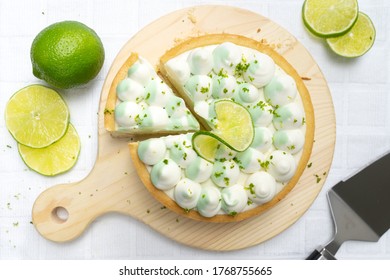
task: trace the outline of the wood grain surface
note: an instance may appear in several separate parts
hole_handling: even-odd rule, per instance
[[[118,212],[137,219],[164,235],[183,244],[209,250],[232,250],[244,248],[261,243],[278,234],[298,220],[314,201],[321,189],[328,173],[332,161],[335,141],[335,116],[331,96],[325,80],[319,68],[307,50],[289,33],[277,24],[262,16],[247,10],[224,6],[198,6],[173,12],[151,23],[129,40],[117,55],[108,73],[102,89],[99,111],[98,144],[98,151],[96,163],[88,176],[80,182],[53,186],[42,193],[34,203],[32,214],[33,223],[40,234],[47,239],[58,242],[69,241],[78,237],[95,218],[109,212]],[[183,217],[167,209],[151,196],[138,177],[131,160],[128,148],[128,140],[114,138],[104,129],[104,111],[108,93],[112,82],[117,72],[133,50],[148,59],[153,64],[157,65],[160,57],[169,49],[181,41],[190,37],[209,33],[227,33],[238,34],[259,40],[268,44],[283,56],[299,73],[310,93],[315,113],[315,140],[309,164],[310,168],[306,168],[297,185],[285,198],[273,207],[260,215],[243,221],[225,224],[212,223],[197,221]],[[68,217],[59,216],[57,209],[68,212]]]

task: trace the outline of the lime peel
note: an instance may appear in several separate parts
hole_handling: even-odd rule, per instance
[[[30,53],[33,74],[38,78],[44,80],[49,84],[55,87],[63,89],[71,88],[82,85],[87,83],[96,77],[100,71],[103,65],[105,57],[104,47],[101,40],[94,30],[82,23],[77,21],[62,21],[50,25],[43,29],[34,39],[31,46]]]

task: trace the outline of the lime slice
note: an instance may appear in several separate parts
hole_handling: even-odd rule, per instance
[[[306,27],[315,35],[325,38],[341,36],[349,31],[356,22],[358,15],[358,5],[357,0],[306,0],[303,5],[302,12],[303,21]]]
[[[340,37],[332,38],[327,39],[327,43],[334,52],[341,56],[346,57],[356,57],[360,56],[364,54],[371,48],[374,43],[376,34],[375,28],[370,18],[366,14],[359,12],[358,20],[351,30],[346,34]]]
[[[192,146],[199,156],[210,162],[214,162],[217,149],[220,144],[220,139],[213,134],[209,132],[205,131],[199,131],[195,133],[194,134],[192,140]]]
[[[242,105],[237,103],[230,100],[220,100],[215,102],[215,109],[217,121],[215,127],[212,132],[221,139],[221,141],[230,148],[236,151],[240,152],[246,150],[251,144],[253,140],[254,136],[254,128],[251,116],[248,110]]]
[[[25,146],[21,144],[18,144],[18,149],[21,156],[26,165],[33,170],[43,175],[52,176],[65,172],[72,168],[77,161],[80,149],[80,139],[73,125],[69,124],[68,129],[62,138],[48,147],[38,149]]]
[[[55,142],[63,136],[67,129],[69,121],[69,112],[66,104],[59,94],[55,91],[49,88],[39,85],[31,85],[20,90],[11,97],[6,106],[5,115],[6,125],[8,129],[17,142],[33,148],[43,148]]]
[[[192,138],[193,149],[203,158],[211,162],[214,162],[217,149],[220,144],[221,143],[233,150],[241,152],[247,149],[252,143],[254,136],[254,128],[250,113],[246,108],[239,104],[230,100],[219,100],[214,103],[214,107],[216,115],[216,120],[214,123],[214,129],[211,131],[199,131],[195,133]]]

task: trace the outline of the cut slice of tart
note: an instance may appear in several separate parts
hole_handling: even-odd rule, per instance
[[[187,108],[183,99],[175,95],[170,87],[161,79],[148,61],[140,57],[136,53],[132,53],[120,69],[112,82],[109,92],[104,113],[104,118],[105,128],[114,136],[126,136],[156,134],[172,134],[191,131],[195,131],[199,129],[199,124],[192,114]]]

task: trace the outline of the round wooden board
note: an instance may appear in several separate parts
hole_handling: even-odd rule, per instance
[[[265,17],[250,11],[228,6],[198,6],[177,11],[160,18],[143,29],[127,42],[115,59],[109,71],[102,89],[99,113],[99,148],[96,162],[90,174],[80,182],[54,186],[43,192],[37,199],[33,208],[33,223],[41,235],[52,241],[63,242],[77,238],[95,218],[109,212],[119,212],[136,218],[166,236],[181,243],[194,247],[211,250],[235,250],[255,245],[275,236],[290,226],[301,217],[314,201],[322,187],[331,164],[334,150],[335,138],[335,118],[331,96],[325,80],[319,68],[307,50],[287,31]],[[132,51],[138,52],[152,63],[157,64],[159,57],[167,50],[182,40],[196,35],[223,32],[244,35],[267,43],[286,58],[303,78],[311,96],[315,114],[315,141],[309,164],[296,186],[285,198],[263,214],[240,222],[223,224],[196,221],[178,215],[164,207],[151,196],[139,179],[130,158],[126,139],[113,138],[104,128],[104,110],[110,85],[115,75]],[[60,219],[56,213],[57,208],[65,208],[68,213],[68,219]]]

